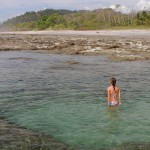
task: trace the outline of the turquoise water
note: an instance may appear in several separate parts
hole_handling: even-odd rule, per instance
[[[150,61],[121,62],[117,63],[110,62],[103,57],[89,56],[78,56],[56,55],[45,53],[30,51],[10,51],[8,52],[0,52],[0,115],[5,117],[10,121],[16,124],[42,133],[46,133],[52,135],[57,139],[71,145],[85,149],[96,149],[112,147],[116,147],[124,143],[139,142],[150,142],[150,100],[149,102],[150,94]],[[118,85],[121,87],[123,99],[122,102],[122,106],[117,109],[108,109],[107,104],[106,89],[109,84],[109,80],[111,76],[116,76]],[[72,65],[65,62],[74,60],[80,63]]]

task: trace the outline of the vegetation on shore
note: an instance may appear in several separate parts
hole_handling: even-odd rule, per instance
[[[41,11],[36,12],[32,11],[33,12],[27,12],[24,14],[13,18],[6,21],[1,25],[0,26],[1,29],[5,30],[9,29],[14,30],[19,30],[23,31],[32,30],[39,30],[54,29],[59,30],[59,29],[63,30],[67,29],[80,30],[90,30],[111,29],[119,29],[140,28],[149,28],[150,26],[150,11],[133,12],[126,14],[123,13],[119,11],[116,11],[110,8],[105,8],[107,9],[99,9],[91,11],[87,10],[78,11],[62,10],[58,10],[48,9]]]

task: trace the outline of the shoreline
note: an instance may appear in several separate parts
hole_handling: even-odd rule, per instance
[[[115,61],[125,61],[146,60],[150,60],[150,30],[112,30],[108,31],[104,30],[100,31],[97,30],[93,31],[74,31],[70,30],[62,31],[55,31],[41,31],[7,32],[0,32],[0,51],[23,50],[46,50],[50,53],[55,54],[81,55],[103,55],[107,56],[110,60]]]
[[[0,32],[0,34],[29,34],[34,35],[32,34],[39,35],[87,35],[85,36],[90,35],[94,35],[92,36],[96,35],[109,36],[119,36],[123,37],[127,36],[127,37],[132,36],[136,36],[145,37],[146,36],[150,37],[150,29],[131,29],[119,30],[115,30],[112,29],[108,30],[83,30],[85,31],[77,30],[50,30],[34,31],[14,31],[6,32],[8,31]]]

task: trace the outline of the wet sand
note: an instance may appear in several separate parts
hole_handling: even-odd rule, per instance
[[[114,36],[129,37],[133,37],[135,36],[140,37],[144,37],[142,38],[149,37],[150,39],[150,29],[144,30],[130,29],[132,30],[96,30],[82,31],[66,30],[57,30],[41,31],[24,31],[8,32],[0,32],[0,34],[28,34],[45,35],[45,34],[50,35],[86,35],[84,36],[93,35],[97,35],[110,36]]]

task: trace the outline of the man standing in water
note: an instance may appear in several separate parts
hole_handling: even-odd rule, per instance
[[[117,106],[121,104],[121,93],[120,88],[116,86],[116,80],[114,77],[110,79],[110,84],[111,84],[107,89],[108,102],[108,106]]]

